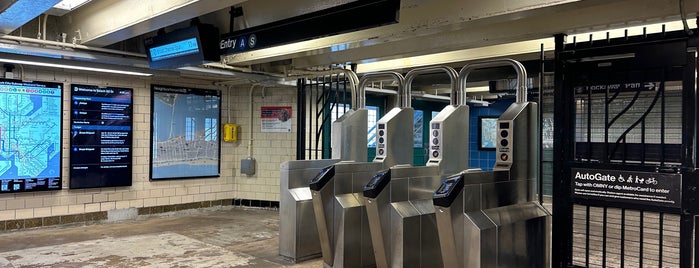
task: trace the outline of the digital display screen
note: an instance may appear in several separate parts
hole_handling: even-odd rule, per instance
[[[509,127],[509,123],[507,122],[501,122],[499,125],[500,129],[508,129]]]
[[[71,92],[70,178],[70,189],[83,188],[127,186],[132,185],[132,126],[133,108],[132,104],[133,96],[132,89],[108,87],[102,88],[96,86],[72,85]]]
[[[385,124],[379,124],[378,127],[378,129],[385,129]]]
[[[191,38],[155,47],[149,49],[150,55],[152,61],[157,61],[171,58],[176,57],[199,53],[199,47],[197,39],[194,37]]]
[[[432,129],[439,130],[440,128],[440,124],[438,123],[432,123]]]
[[[220,169],[220,148],[219,144],[220,134],[219,128],[221,92],[217,90],[208,90],[156,85],[152,85],[151,114],[151,162],[150,172],[152,180],[202,177],[218,177]]]
[[[61,131],[62,123],[62,84],[35,82],[25,82],[18,80],[8,80],[0,79],[0,193],[51,190],[61,189],[62,185],[61,173],[62,141]]]
[[[478,127],[479,131],[478,142],[478,146],[479,150],[495,150],[496,146],[497,138],[497,125],[498,117],[487,117],[479,117],[479,123]]]

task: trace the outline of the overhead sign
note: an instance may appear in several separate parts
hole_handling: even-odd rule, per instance
[[[647,205],[659,207],[681,208],[681,190],[682,174],[677,174],[612,170],[583,169],[573,168],[571,170],[572,194],[573,198],[584,200],[610,201],[614,202],[641,205]]]
[[[219,36],[219,32],[217,28],[211,25],[205,24],[199,24],[156,36],[145,40],[145,46],[149,62],[150,69],[173,69],[181,67],[198,65],[210,62],[219,61],[220,55],[215,43]]]
[[[231,54],[297,42],[371,28],[390,24],[397,23],[399,18],[400,0],[360,0],[322,10],[238,31],[223,36],[218,43],[222,55]]]

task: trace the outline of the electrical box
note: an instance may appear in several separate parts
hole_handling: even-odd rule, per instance
[[[238,125],[236,124],[226,123],[228,124],[224,124],[223,129],[223,138],[224,142],[236,142],[237,140]]]
[[[256,174],[255,173],[255,169],[256,161],[253,157],[247,157],[249,158],[242,159],[241,162],[240,171],[241,169],[241,174],[252,175]]]

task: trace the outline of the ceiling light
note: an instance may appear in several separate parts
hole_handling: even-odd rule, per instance
[[[76,70],[92,71],[97,72],[109,73],[129,75],[138,76],[153,76],[149,73],[136,72],[120,70],[110,69],[104,68],[90,67],[74,65],[70,65],[60,64],[41,62],[20,60],[10,59],[6,59],[0,58],[0,62],[9,63],[20,64],[45,67],[60,68]]]
[[[71,11],[91,1],[92,0],[63,0],[54,6],[54,8],[56,8],[64,10]]]

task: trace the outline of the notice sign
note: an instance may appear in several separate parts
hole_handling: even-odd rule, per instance
[[[262,106],[261,109],[261,132],[276,132],[280,133],[291,132],[291,126],[292,106]]]
[[[636,172],[613,170],[579,169],[571,168],[572,184],[572,197],[587,200],[592,200],[609,201],[632,204],[676,208],[680,208],[681,204],[681,185],[682,175],[676,174],[645,172]]]

